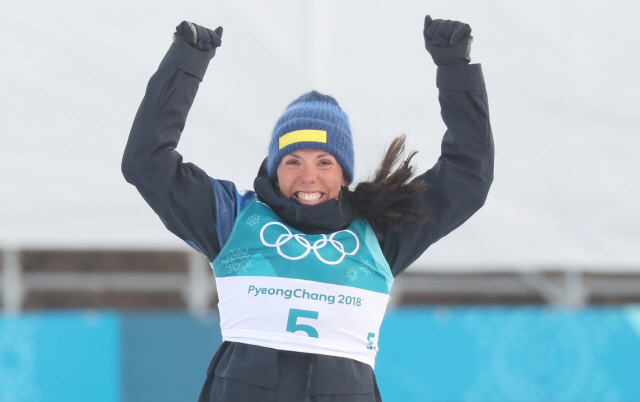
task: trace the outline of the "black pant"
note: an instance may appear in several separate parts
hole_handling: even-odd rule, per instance
[[[236,343],[224,342],[213,358],[207,373],[207,377],[198,402],[243,402],[247,401],[290,402],[382,402],[373,371],[368,365],[348,359],[328,356],[278,350]]]

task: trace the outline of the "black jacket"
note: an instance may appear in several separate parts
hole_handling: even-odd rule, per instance
[[[183,162],[176,148],[200,83],[208,67],[210,57],[184,43],[174,43],[150,80],[143,100],[137,113],[123,157],[122,170],[127,181],[133,184],[169,230],[201,252],[212,262],[222,248],[215,222],[222,214],[234,216],[232,183],[213,179],[195,165]],[[493,176],[493,140],[489,120],[487,96],[480,64],[438,67],[436,84],[440,91],[441,115],[447,127],[442,144],[442,153],[433,167],[413,180],[425,181],[427,191],[416,200],[427,216],[426,223],[407,226],[399,232],[377,227],[381,248],[395,277],[418,258],[429,246],[459,226],[484,204]],[[212,361],[200,400],[232,401],[259,400],[298,401],[303,394],[318,400],[333,394],[332,401],[368,401],[381,400],[371,366],[351,360],[329,356],[280,351],[248,345],[224,342]],[[254,185],[257,193],[284,220],[306,231],[331,231],[348,223],[338,218],[336,202],[330,201],[314,207],[303,206],[304,222],[293,222],[297,206],[277,193],[262,170]],[[325,217],[336,217],[330,223]]]

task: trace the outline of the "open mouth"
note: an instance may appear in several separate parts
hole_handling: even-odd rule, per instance
[[[321,199],[324,193],[320,192],[303,192],[299,191],[294,194],[295,198],[301,202],[301,203],[308,204],[314,204],[318,203]]]

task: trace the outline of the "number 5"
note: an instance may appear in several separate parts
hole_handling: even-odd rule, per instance
[[[294,333],[298,331],[306,332],[309,337],[318,338],[318,334],[317,330],[313,327],[309,325],[297,324],[297,320],[299,317],[306,318],[314,319],[318,319],[318,311],[312,311],[296,309],[290,309],[286,330],[288,332]]]

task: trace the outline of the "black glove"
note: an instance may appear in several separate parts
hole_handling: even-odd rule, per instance
[[[470,51],[472,39],[470,25],[456,21],[437,19],[433,21],[428,14],[425,19],[424,29],[423,33],[425,41],[425,46],[427,50],[431,55],[436,65],[443,66],[461,64],[466,64],[470,62]]]
[[[221,37],[224,29],[220,26],[213,31],[209,29],[187,21],[183,21],[176,28],[173,38],[174,42],[184,42],[201,51],[209,52],[212,58],[215,54],[216,48],[221,45]]]

